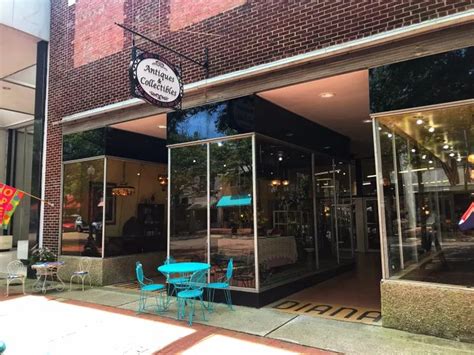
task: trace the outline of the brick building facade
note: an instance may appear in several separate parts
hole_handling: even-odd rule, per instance
[[[127,71],[131,48],[131,36],[112,22],[122,23],[195,59],[202,60],[204,48],[208,47],[210,58],[210,78],[216,76],[378,34],[383,32],[466,11],[474,7],[474,1],[446,1],[442,0],[416,1],[259,1],[252,0],[202,1],[189,2],[178,0],[119,0],[97,1],[88,0],[66,1],[52,1],[51,28],[51,37],[47,137],[46,198],[56,206],[46,208],[44,214],[43,243],[54,250],[58,250],[61,177],[61,154],[62,128],[59,122],[65,116],[122,101],[130,98]],[[203,70],[192,64],[182,62],[184,82],[189,83],[203,79]],[[156,50],[149,44],[137,39],[137,45],[144,49]],[[157,51],[178,63],[180,59],[162,50]]]

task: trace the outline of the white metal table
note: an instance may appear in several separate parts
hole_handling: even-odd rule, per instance
[[[64,266],[64,262],[57,261],[55,262],[42,262],[32,265],[32,269],[36,270],[37,279],[32,287],[34,291],[41,291],[43,294],[50,290],[54,289],[58,291],[63,291],[65,288],[65,284],[59,276],[58,272],[61,267]],[[56,283],[53,281],[57,281]]]

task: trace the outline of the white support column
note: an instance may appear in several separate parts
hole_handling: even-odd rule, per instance
[[[374,153],[376,172],[377,198],[378,202],[379,228],[380,238],[382,273],[382,279],[389,279],[389,267],[388,250],[386,228],[385,203],[383,187],[383,177],[380,142],[379,131],[379,125],[377,119],[373,119],[372,123],[373,126]]]

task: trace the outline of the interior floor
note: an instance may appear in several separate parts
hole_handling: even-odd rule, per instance
[[[343,320],[371,324],[381,324],[380,301],[380,294],[381,266],[379,253],[356,253],[356,269],[339,275],[333,278],[293,294],[268,306],[285,312]]]

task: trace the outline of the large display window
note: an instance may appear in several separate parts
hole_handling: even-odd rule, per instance
[[[315,154],[306,149],[255,133],[251,133],[202,141],[181,143],[169,146],[169,255],[180,261],[197,261],[210,263],[212,267],[209,279],[218,279],[224,275],[228,261],[232,258],[234,262],[234,276],[232,282],[234,288],[260,291],[278,286],[313,274],[320,270],[335,267],[352,258],[353,248],[350,165],[330,157]],[[316,200],[316,191],[322,194]],[[320,213],[321,221],[315,221]],[[327,160],[331,166],[324,166]],[[316,171],[322,171],[323,176]]]
[[[377,173],[379,184],[379,204],[384,214],[385,223],[382,238],[386,245],[385,272],[387,277],[401,279],[470,286],[474,284],[473,264],[474,256],[474,231],[463,224],[464,219],[474,217],[468,212],[474,201],[474,103],[466,103],[454,104],[397,114],[379,115],[375,120],[376,143],[380,158]]]
[[[63,167],[63,206],[61,255],[101,257],[110,257],[166,250],[166,196],[167,184],[166,165],[147,162],[122,159],[107,156],[79,160],[65,163]]]

